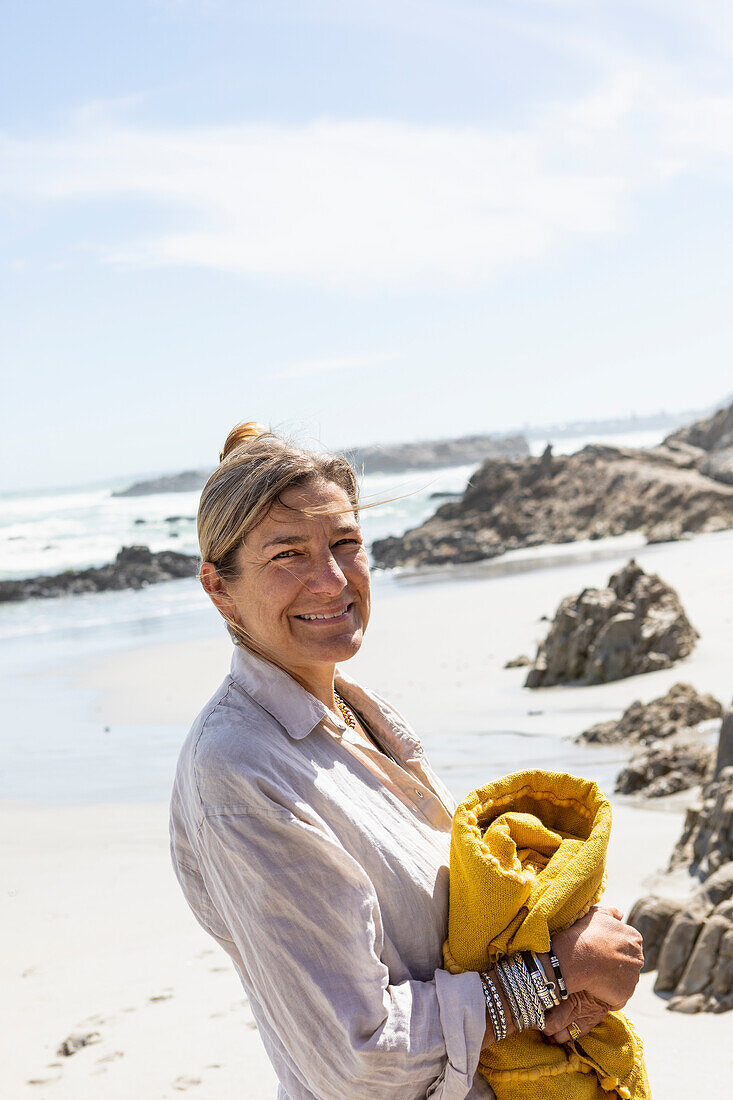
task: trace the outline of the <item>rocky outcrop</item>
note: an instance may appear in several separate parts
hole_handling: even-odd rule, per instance
[[[730,403],[718,410],[711,416],[700,419],[691,424],[672,433],[663,441],[666,446],[674,446],[682,444],[708,452],[719,451],[733,447],[733,403]]]
[[[654,574],[648,574],[632,559],[623,569],[612,575],[605,589],[585,589],[577,596],[567,597],[559,606],[546,639],[539,646],[535,660],[524,686],[535,688],[570,682],[593,684],[613,681],[633,675],[671,667],[673,663],[691,653],[698,636],[688,619],[675,591]]]
[[[684,450],[692,459],[697,469],[706,476],[728,485],[733,485],[733,402],[713,414],[673,433],[665,439],[664,445],[671,449]]]
[[[377,540],[372,546],[372,556],[377,567],[428,566],[473,562],[524,547],[614,536],[638,530],[654,541],[679,538],[684,534],[733,528],[733,487],[705,475],[697,468],[702,451],[681,442],[677,445],[641,450],[593,444],[572,455],[553,456],[548,448],[540,458],[488,459],[472,477],[460,500],[443,504],[426,522],[401,536]]]
[[[642,794],[647,798],[658,798],[689,789],[703,782],[712,772],[715,760],[715,747],[702,742],[691,730],[673,735],[660,744],[651,746],[634,754],[628,764],[621,771],[616,779],[615,792],[623,794]]]
[[[690,1013],[705,1011],[720,1012],[733,1009],[733,862],[728,862],[712,875],[686,901],[672,901],[652,896],[641,899],[634,906],[626,920],[641,932],[644,942],[645,970],[658,969],[658,975],[654,988],[657,993],[672,994],[668,1007],[672,1010]]]
[[[646,970],[658,969],[655,991],[672,995],[668,1006],[673,1010],[688,1012],[712,1011],[719,1012],[733,1009],[733,767],[727,763],[733,755],[733,712],[732,708],[725,715],[722,723],[713,776],[703,785],[700,804],[688,809],[684,830],[671,859],[670,869],[685,867],[702,883],[688,898],[671,900],[652,895],[641,899],[634,905],[628,919],[643,935]]]
[[[727,766],[702,787],[701,803],[688,809],[682,835],[676,846],[670,863],[670,867],[689,866],[693,872],[703,878],[715,871],[725,863],[733,861],[733,768]]]
[[[54,576],[44,576],[14,580],[0,581],[0,602],[19,601],[31,598],[45,598],[65,595],[125,589],[139,589],[151,584],[173,579],[192,576],[198,572],[199,558],[172,551],[151,552],[147,546],[122,547],[113,562],[104,566],[80,571],[70,570]]]
[[[593,743],[610,744],[624,742],[651,744],[698,725],[704,721],[719,718],[722,714],[722,705],[710,694],[700,694],[688,683],[675,683],[665,695],[654,699],[645,704],[638,700],[632,703],[623,713],[620,719],[598,723],[579,735],[578,740]]]

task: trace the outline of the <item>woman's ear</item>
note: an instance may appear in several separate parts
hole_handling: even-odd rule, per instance
[[[202,585],[219,612],[228,620],[236,619],[234,601],[228,593],[223,580],[216,567],[212,562],[203,562],[199,574]]]

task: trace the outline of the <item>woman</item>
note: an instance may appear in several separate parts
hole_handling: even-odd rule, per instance
[[[335,669],[358,652],[370,617],[369,565],[359,525],[356,478],[348,463],[338,457],[305,452],[250,422],[230,432],[219,465],[203,489],[198,518],[202,584],[227,624],[235,645],[230,673],[197,718],[181,752],[171,807],[172,854],[179,881],[196,918],[230,955],[243,983],[263,1041],[279,1079],[281,1100],[491,1097],[490,1087],[475,1072],[482,1046],[497,1040],[482,980],[478,973],[451,974],[441,968],[448,909],[448,858],[453,799],[431,769],[412,729],[387,702]],[[583,1034],[632,994],[641,965],[640,937],[613,910],[596,908],[554,942],[571,997],[545,1017],[545,1033],[564,1042],[569,1032]],[[509,1002],[497,984],[508,1033],[516,1026]]]

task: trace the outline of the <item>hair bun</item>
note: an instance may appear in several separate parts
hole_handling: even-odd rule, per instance
[[[262,435],[267,433],[268,429],[257,421],[249,421],[238,424],[230,431],[218,460],[222,463],[229,454],[241,445]]]

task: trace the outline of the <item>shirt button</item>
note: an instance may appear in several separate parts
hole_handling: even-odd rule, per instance
[[[415,792],[419,798],[423,798],[424,796],[422,792],[420,790],[416,789],[416,792]]]

